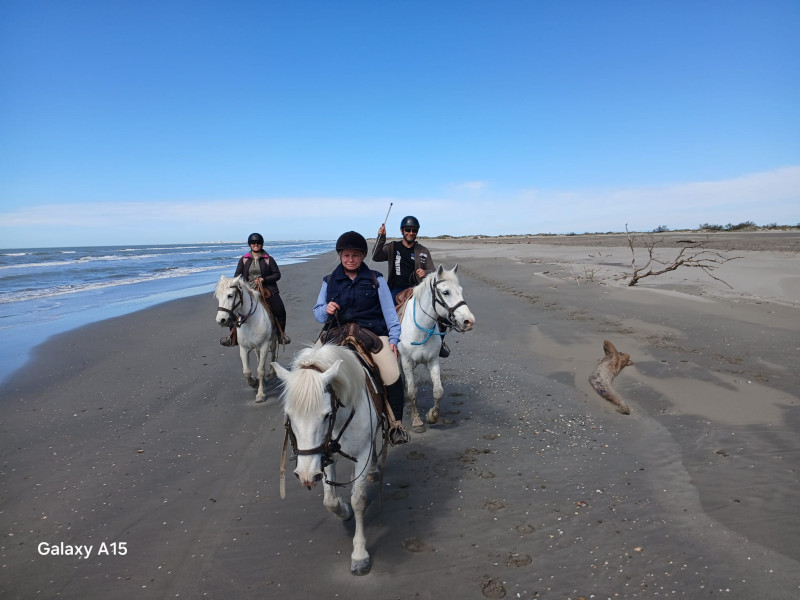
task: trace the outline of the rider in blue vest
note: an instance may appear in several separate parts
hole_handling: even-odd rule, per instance
[[[396,419],[402,421],[404,398],[403,386],[397,361],[398,353],[397,349],[401,328],[390,292],[385,280],[379,272],[371,270],[362,262],[368,251],[367,242],[361,234],[351,231],[341,235],[335,245],[341,261],[332,274],[324,278],[314,311],[315,318],[323,324],[332,320],[342,325],[353,322],[379,336],[383,342],[382,349],[372,356],[387,390],[389,404]]]

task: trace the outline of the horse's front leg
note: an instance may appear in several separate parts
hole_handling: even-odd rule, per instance
[[[339,497],[336,487],[325,483],[324,488],[323,503],[326,509],[336,516],[345,521],[351,519],[354,513],[351,505],[345,502]],[[325,468],[326,477],[328,481],[336,481],[336,470],[335,463]]]
[[[405,390],[406,396],[409,400],[411,405],[412,421],[412,429],[416,432],[425,432],[425,427],[419,415],[417,404],[417,389],[415,383],[413,374],[414,364],[413,359],[409,357],[405,354],[401,354],[401,361],[405,383]]]
[[[266,401],[265,389],[266,361],[267,363],[268,353],[262,348],[257,348],[256,351],[257,361],[258,359],[257,367],[258,389],[256,399],[256,403],[261,403]]]
[[[239,348],[242,365],[243,374],[248,384],[249,385],[254,388],[258,387],[258,382],[252,377],[252,373],[250,368],[249,359],[249,353],[250,351],[240,344]]]
[[[427,362],[427,365],[433,386],[434,406],[427,412],[427,419],[428,423],[433,424],[438,421],[440,410],[440,404],[443,393],[443,387],[441,381],[440,362],[437,354]]]
[[[366,548],[366,539],[364,531],[364,517],[367,504],[366,485],[366,478],[362,475],[354,482],[351,495],[351,499],[352,509],[355,515],[355,532],[353,540],[353,552],[351,556],[351,572],[355,575],[365,575],[369,573],[371,569],[371,560]]]

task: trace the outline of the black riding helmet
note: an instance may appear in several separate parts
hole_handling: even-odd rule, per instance
[[[338,239],[336,243],[336,251],[340,252],[346,249],[353,249],[361,251],[366,255],[368,251],[368,247],[366,239],[360,234],[354,231],[349,231],[342,234]]]
[[[402,229],[405,227],[413,227],[420,228],[419,222],[416,217],[412,216],[407,216],[403,218],[400,227]]]
[[[264,240],[263,236],[259,233],[252,233],[248,238],[248,245],[252,244],[253,243],[258,243],[263,245],[264,241]]]

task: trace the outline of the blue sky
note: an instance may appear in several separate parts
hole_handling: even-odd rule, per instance
[[[402,215],[416,214],[425,235],[512,234],[644,230],[742,222],[798,224],[800,212],[800,1],[784,1],[423,1],[75,1],[2,0],[0,16],[0,247],[154,243],[243,240],[253,230],[270,239],[333,239],[349,228],[374,236],[392,201],[389,231],[396,234]]]

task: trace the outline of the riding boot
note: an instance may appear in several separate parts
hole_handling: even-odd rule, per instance
[[[402,422],[404,406],[404,392],[402,380],[398,379],[396,382],[388,386],[387,387],[388,403],[391,408],[395,418],[398,422]]]
[[[439,354],[439,357],[444,358],[448,357],[450,354],[450,350],[446,343],[445,344],[444,335],[441,335],[441,346]],[[447,326],[439,319],[438,324],[439,331],[442,333],[446,332]]]
[[[389,431],[389,440],[392,446],[408,443],[409,439],[407,431],[402,427],[402,421],[404,398],[403,380],[399,379],[394,383],[387,387],[388,402],[395,419],[400,424],[396,427],[391,427]]]

